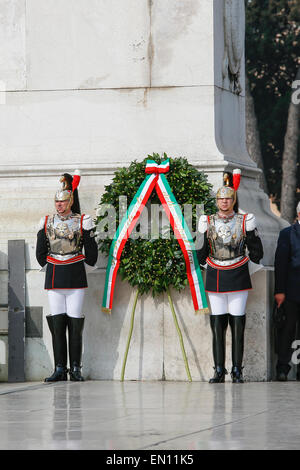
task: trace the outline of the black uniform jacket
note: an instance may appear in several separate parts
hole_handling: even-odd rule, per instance
[[[47,265],[46,269],[45,284],[45,289],[66,289],[87,288],[87,279],[85,267],[85,263],[91,266],[94,266],[98,257],[98,248],[94,236],[93,229],[87,230],[82,229],[82,241],[83,253],[85,256],[85,260],[70,264],[62,265],[47,263],[47,257],[50,253],[48,239],[44,229],[40,229],[37,235],[36,257],[39,264],[43,267]]]
[[[248,262],[237,267],[229,269],[214,268],[208,265],[207,267],[206,280],[206,291],[219,293],[243,291],[244,290],[248,290],[252,288],[251,280],[248,267]],[[248,256],[253,263],[258,263],[263,256],[263,249],[261,240],[256,230],[246,231],[246,239],[245,243],[248,250]],[[206,260],[210,253],[209,243],[207,237],[207,231],[204,234],[204,242],[202,248],[196,252],[200,266],[206,264]]]
[[[276,248],[274,265],[275,269],[275,293],[282,293],[286,294],[286,299],[295,302],[300,302],[300,225],[297,221],[295,224],[285,228],[280,232]]]

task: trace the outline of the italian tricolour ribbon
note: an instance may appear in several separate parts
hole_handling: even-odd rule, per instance
[[[147,160],[145,171],[146,176],[134,197],[126,213],[121,221],[111,244],[107,267],[105,285],[103,297],[102,310],[107,313],[111,313],[113,301],[114,290],[117,273],[123,248],[140,216],[153,190],[155,189],[166,213],[184,256],[186,267],[187,277],[189,282],[195,313],[209,313],[200,267],[197,258],[194,243],[188,227],[185,222],[182,212],[179,206],[164,174],[168,172],[170,166],[168,158],[160,164],[152,160]]]

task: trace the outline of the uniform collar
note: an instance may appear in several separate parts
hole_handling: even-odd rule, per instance
[[[223,222],[227,222],[231,220],[232,220],[235,215],[235,212],[231,213],[233,214],[227,215],[221,215],[218,211],[217,215],[219,219],[225,221]]]
[[[61,221],[65,221],[70,219],[71,217],[72,219],[73,214],[72,212],[66,216],[60,216],[57,212],[56,215]]]

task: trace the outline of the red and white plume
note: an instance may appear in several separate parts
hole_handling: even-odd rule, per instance
[[[233,186],[235,191],[237,191],[239,187],[241,178],[241,170],[239,169],[234,169],[233,172]]]
[[[81,177],[80,175],[80,171],[78,170],[77,169],[74,173],[73,177],[72,186],[72,191],[73,191],[77,188],[78,188],[80,181]]]

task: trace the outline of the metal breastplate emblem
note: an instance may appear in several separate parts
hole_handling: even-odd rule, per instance
[[[208,226],[207,235],[210,243],[211,255],[214,258],[218,260],[230,260],[245,255],[245,235],[243,232],[243,215],[239,214],[235,214],[231,219],[226,219],[220,218],[217,214],[210,217],[210,221]]]
[[[80,220],[80,216],[76,215],[73,215],[69,218],[65,220],[61,220],[58,216],[54,215],[53,217],[49,218],[47,225],[47,236],[49,241],[50,249],[50,253],[60,255],[77,254],[81,252],[81,239]]]

